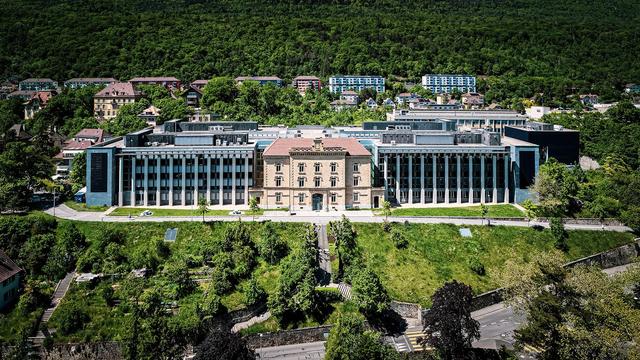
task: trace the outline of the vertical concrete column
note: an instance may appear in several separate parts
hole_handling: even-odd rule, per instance
[[[507,153],[504,157],[504,203],[509,203],[509,156]]]
[[[174,181],[173,177],[174,169],[174,158],[172,155],[168,155],[169,167],[169,196],[168,194],[169,200],[169,206],[173,206],[174,204],[173,195],[174,185],[173,181]]]
[[[124,172],[124,165],[123,156],[119,157],[119,167],[118,172],[119,170],[118,185],[119,186],[118,193],[118,206],[123,206],[123,194],[124,180],[123,176]]]
[[[207,155],[207,166],[206,189],[206,193],[207,203],[211,203],[211,154]]]
[[[198,173],[198,169],[199,163],[197,154],[195,154],[194,159],[194,189],[193,204],[196,205],[198,204],[199,198]]]
[[[485,156],[483,153],[480,157],[481,165],[480,177],[481,185],[481,203],[482,203],[486,202],[485,185]]]
[[[461,178],[461,156],[459,153],[456,157],[457,164],[456,165],[456,170],[457,192],[457,196],[456,203],[460,204],[461,202],[462,197]]]
[[[156,206],[160,206],[161,204],[161,159],[160,155],[158,155],[156,163]]]
[[[445,185],[444,203],[449,203],[449,155],[445,153],[444,157],[445,175],[444,173]]]
[[[400,204],[400,157],[400,153],[396,154],[396,199]]]
[[[223,185],[224,167],[224,159],[223,155],[220,155],[219,168],[219,205],[223,205],[224,201],[223,199],[224,189]]]
[[[432,185],[433,189],[432,200],[433,204],[437,204],[437,169],[436,165],[437,161],[437,155],[433,153],[432,158]]]
[[[426,200],[425,199],[425,158],[424,154],[420,154],[420,184],[421,192],[420,197],[421,195],[420,202],[422,204],[424,204]]]
[[[236,205],[236,159],[235,155],[232,159],[232,204],[235,205]]]
[[[244,171],[244,201],[245,205],[249,205],[249,157],[248,154],[245,158]]]
[[[468,201],[471,205],[473,202],[473,197],[474,199],[473,192],[473,158],[471,154],[468,155],[469,164],[468,162],[468,167],[469,175],[468,173],[469,181],[469,197]]]
[[[182,157],[182,182],[181,201],[181,205],[184,206],[186,205],[186,157],[184,154]]]
[[[493,188],[492,195],[492,203],[497,203],[497,171],[496,166],[497,168],[497,155],[494,154],[492,158],[492,184]]]
[[[145,207],[148,206],[148,161],[149,159],[147,154],[144,158],[144,184],[143,182],[144,189],[144,193],[143,195],[144,199],[143,203]]]
[[[412,166],[413,168],[412,159],[413,158],[412,154],[409,154],[408,163],[408,203],[411,204],[413,203],[413,188],[412,186],[413,176],[412,172],[413,172]]]
[[[131,174],[132,172],[131,179],[131,195],[130,193],[131,198],[131,202],[130,206],[132,206],[132,207],[136,205],[135,201],[136,187],[136,182],[135,184],[136,178],[136,157],[132,155],[131,160]]]
[[[384,198],[385,200],[388,199],[388,154],[385,154],[384,157],[384,164],[383,168],[384,174]]]

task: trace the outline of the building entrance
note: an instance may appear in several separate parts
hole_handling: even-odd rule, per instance
[[[321,194],[313,194],[312,197],[312,210],[317,211],[322,210],[323,204],[323,195]]]

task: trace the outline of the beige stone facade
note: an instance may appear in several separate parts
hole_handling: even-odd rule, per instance
[[[288,208],[292,210],[342,210],[352,208],[372,208],[371,181],[371,157],[367,150],[354,139],[298,139],[278,139],[264,152],[264,189],[260,207],[269,209],[276,208]]]
[[[125,105],[134,103],[140,96],[140,93],[136,92],[130,83],[115,83],[109,85],[94,96],[94,114],[98,120],[107,120],[115,118],[120,108]]]

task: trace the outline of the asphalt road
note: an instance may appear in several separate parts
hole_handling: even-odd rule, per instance
[[[281,211],[274,211],[268,214],[254,217],[256,221],[268,220],[278,222],[305,222],[325,225],[332,221],[338,220],[343,214],[353,222],[381,223],[385,220],[383,216],[374,216],[371,211],[350,211],[314,212],[310,211],[298,212],[294,215]],[[78,212],[62,204],[56,207],[55,215],[60,218],[79,221],[114,222],[168,222],[203,221],[201,216],[175,216],[157,217],[151,216],[147,217],[107,216],[99,212]],[[422,217],[391,217],[389,221],[431,224],[479,225],[487,222],[477,218]],[[522,220],[497,220],[491,219],[491,225],[497,225],[527,227],[535,225],[548,227],[548,223]],[[253,216],[206,216],[205,221],[236,221],[241,218],[243,222],[255,220]],[[565,224],[565,229],[598,230],[603,230],[601,225],[587,225]],[[627,226],[605,226],[604,230],[611,231],[631,231]],[[53,215],[53,209],[49,208],[44,212]]]
[[[255,349],[259,359],[296,360],[319,359],[323,359],[325,354],[324,341],[319,342],[297,344],[263,348]]]

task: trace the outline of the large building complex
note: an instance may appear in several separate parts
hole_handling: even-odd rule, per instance
[[[476,78],[471,75],[441,74],[427,74],[422,77],[422,86],[427,89],[431,90],[434,94],[447,93],[451,93],[456,90],[462,93],[468,93],[466,92],[476,93]]]
[[[469,129],[487,129],[503,133],[506,126],[523,126],[527,123],[528,117],[517,112],[508,110],[411,110],[399,109],[387,114],[387,120],[392,121],[400,121],[404,122],[413,121],[432,121],[440,119],[445,119],[455,121],[458,129],[462,130]]]
[[[64,82],[64,87],[74,89],[82,88],[88,86],[107,86],[117,82],[117,80],[113,78],[73,78]]]
[[[314,126],[259,128],[256,122],[191,122],[173,120],[153,129],[146,129],[90,147],[87,151],[87,205],[152,206],[194,206],[203,198],[213,205],[248,205],[249,197],[255,197],[262,208],[278,208],[324,210],[379,207],[384,199],[397,204],[465,204],[521,202],[529,196],[527,189],[532,183],[541,162],[541,146],[532,142],[503,135],[498,131],[482,128],[458,129],[458,120],[434,119],[426,121],[390,121],[366,122],[360,127],[327,128]]]
[[[58,86],[58,83],[48,78],[29,78],[19,82],[19,91],[48,91],[57,90]]]
[[[346,91],[351,90],[358,92],[367,89],[371,89],[379,93],[383,93],[385,90],[385,79],[380,76],[343,75],[337,75],[329,78],[329,88],[332,93],[342,93]]]

